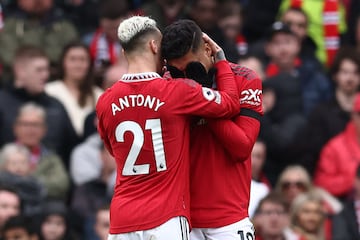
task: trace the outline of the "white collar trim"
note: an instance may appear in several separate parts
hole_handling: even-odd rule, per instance
[[[158,73],[154,72],[143,72],[143,73],[125,74],[122,76],[121,81],[127,82],[129,81],[133,82],[144,81],[152,80],[157,78],[161,78],[161,77]]]

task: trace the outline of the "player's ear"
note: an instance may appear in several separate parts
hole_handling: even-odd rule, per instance
[[[212,51],[209,44],[208,43],[204,43],[204,52],[207,58],[208,56],[210,58],[212,55]]]
[[[153,39],[154,40],[151,40],[149,44],[150,44],[150,48],[153,53],[155,54],[159,53],[160,47],[160,43],[159,45],[158,41]]]

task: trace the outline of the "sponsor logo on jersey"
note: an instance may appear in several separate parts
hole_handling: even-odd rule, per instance
[[[241,92],[240,104],[246,104],[258,106],[261,104],[261,98],[262,90],[258,89],[246,89]]]

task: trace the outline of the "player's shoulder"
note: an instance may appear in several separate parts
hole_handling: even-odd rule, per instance
[[[106,104],[109,100],[110,99],[112,98],[112,95],[114,95],[114,89],[115,85],[116,85],[120,82],[116,82],[114,85],[108,88],[101,93],[98,98],[96,106],[97,108],[101,106],[102,105]]]
[[[195,88],[201,86],[197,82],[191,79],[185,78],[168,78],[167,80],[167,84],[172,85],[175,87],[189,88]]]
[[[235,76],[239,76],[244,78],[244,79],[249,81],[256,80],[261,80],[258,74],[253,70],[244,66],[237,64],[229,62],[231,68],[235,75]]]

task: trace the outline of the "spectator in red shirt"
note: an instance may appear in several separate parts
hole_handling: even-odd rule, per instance
[[[359,142],[360,134],[360,94],[358,93],[355,98],[351,115],[351,119],[344,131],[334,137],[325,145],[321,151],[318,165],[315,171],[314,180],[315,184],[325,189],[335,196],[339,197],[339,198],[348,196],[351,193],[353,180],[356,174],[356,169],[360,162],[360,146]]]

